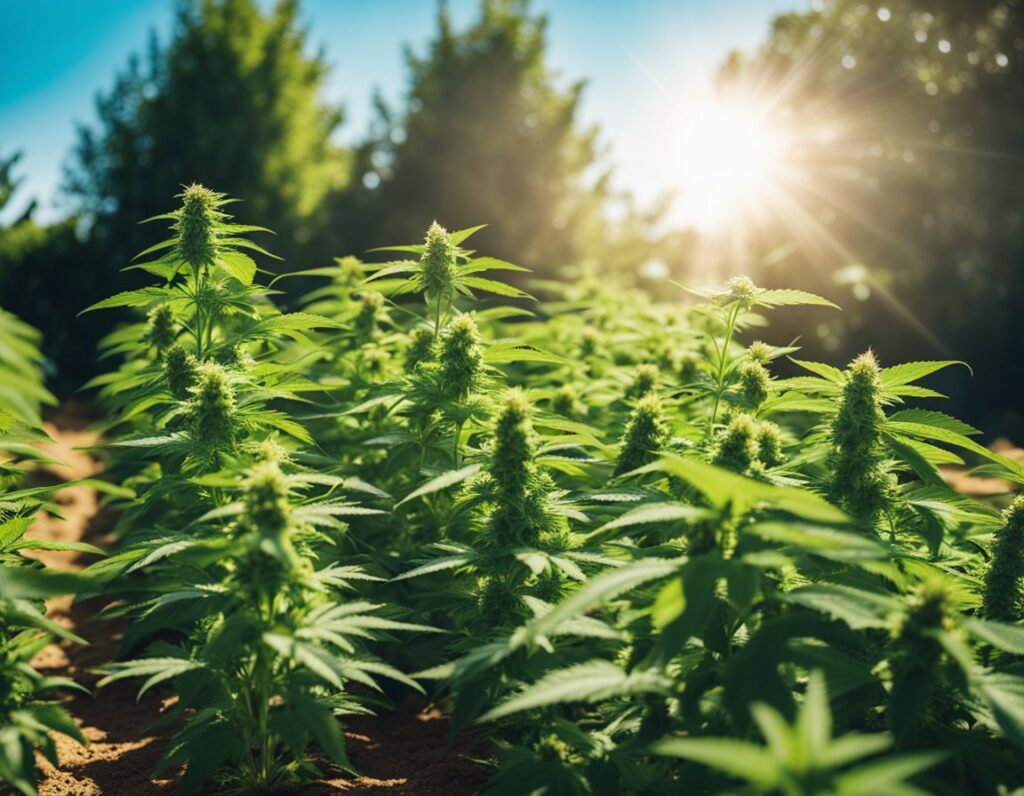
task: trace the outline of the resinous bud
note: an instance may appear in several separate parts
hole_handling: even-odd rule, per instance
[[[641,398],[651,393],[656,389],[659,377],[659,370],[656,365],[648,364],[641,364],[635,369],[633,380],[627,393],[632,397]]]
[[[444,296],[451,292],[454,280],[456,264],[456,248],[449,233],[434,220],[426,233],[424,250],[421,256],[422,277],[427,295],[434,298]]]
[[[655,460],[659,454],[667,437],[667,430],[663,417],[661,404],[656,394],[650,393],[639,400],[633,409],[624,432],[619,455],[614,472],[615,476],[629,472]]]
[[[190,412],[193,437],[205,446],[217,449],[229,445],[234,439],[235,396],[224,369],[221,365],[213,362],[206,362],[199,366],[196,384],[192,389],[193,397],[191,401]]]
[[[444,385],[449,394],[463,398],[473,387],[479,375],[482,366],[483,354],[477,325],[470,315],[462,314],[453,319],[445,329],[441,336],[439,358]]]
[[[185,188],[181,196],[183,202],[177,225],[178,237],[178,252],[181,258],[195,269],[205,268],[213,264],[216,254],[216,225],[219,217],[218,204],[221,196],[199,184],[193,184]]]
[[[170,347],[165,356],[164,363],[164,373],[169,390],[174,398],[178,400],[185,400],[189,397],[191,388],[196,384],[198,368],[198,361],[179,344],[175,344]]]
[[[147,338],[151,344],[155,346],[159,352],[167,349],[173,344],[176,337],[176,330],[172,310],[169,303],[164,302],[158,305],[149,312],[147,324]]]
[[[712,456],[712,463],[738,473],[746,473],[754,462],[758,460],[759,447],[757,439],[758,433],[756,421],[747,414],[737,414],[730,421],[718,440]]]
[[[405,354],[405,368],[406,372],[412,372],[419,363],[430,361],[433,356],[434,335],[430,328],[423,326],[418,326],[410,332]]]

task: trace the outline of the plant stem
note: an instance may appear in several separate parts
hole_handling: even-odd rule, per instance
[[[728,350],[730,345],[739,311],[739,304],[731,308],[727,319],[725,339],[720,354],[718,372],[716,378],[716,390],[715,399],[706,434],[710,437],[717,419],[717,414],[724,389],[724,381]]]

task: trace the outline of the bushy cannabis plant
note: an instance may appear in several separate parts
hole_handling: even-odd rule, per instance
[[[56,697],[59,690],[84,689],[67,678],[44,675],[32,667],[32,658],[55,637],[84,644],[82,638],[46,616],[45,598],[70,593],[86,585],[79,576],[45,570],[38,560],[24,556],[29,551],[58,550],[99,553],[98,549],[85,543],[48,541],[26,537],[40,507],[56,508],[46,501],[55,487],[28,487],[23,483],[26,466],[46,462],[47,458],[32,446],[48,437],[37,425],[40,401],[49,400],[36,367],[41,358],[35,346],[36,333],[9,314],[0,312],[0,350],[6,353],[0,371],[0,783],[25,796],[36,794],[35,752],[40,751],[53,765],[58,765],[55,742],[50,733],[61,733],[85,744],[83,733]]]
[[[109,354],[130,356],[119,369],[94,381],[108,407],[111,468],[134,492],[122,505],[118,551],[91,569],[105,596],[119,599],[105,614],[128,619],[122,651],[133,658],[108,665],[103,682],[144,677],[143,692],[158,686],[177,695],[173,713],[185,722],[157,764],[159,772],[185,766],[182,789],[192,792],[210,779],[224,792],[266,792],[316,775],[315,757],[350,770],[338,716],[369,709],[345,690],[351,682],[372,690],[381,674],[416,689],[416,683],[370,653],[365,644],[382,634],[429,629],[396,620],[383,604],[340,593],[381,580],[366,570],[347,542],[350,525],[384,512],[347,498],[354,491],[379,501],[388,495],[357,478],[345,478],[323,459],[298,411],[313,398],[329,402],[333,384],[320,385],[316,371],[302,372],[292,355],[314,343],[311,334],[354,334],[369,344],[377,339],[387,318],[381,294],[363,290],[354,316],[342,321],[306,312],[282,314],[271,303],[268,290],[255,284],[256,264],[242,249],[267,254],[244,235],[262,229],[234,223],[223,209],[231,200],[200,186],[187,187],[179,210],[157,217],[171,221],[172,237],[143,254],[163,252],[157,259],[137,266],[161,278],[165,284],[118,295],[91,308],[131,307],[146,310],[147,320],[114,332],[104,343]]]

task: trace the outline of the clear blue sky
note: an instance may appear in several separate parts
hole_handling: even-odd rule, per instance
[[[808,0],[534,0],[533,9],[549,15],[550,61],[565,82],[587,78],[582,121],[600,123],[619,184],[645,201],[678,185],[678,177],[665,168],[665,150],[676,145],[666,91],[685,107],[687,98],[707,92],[716,67],[732,48],[750,49],[764,39],[775,14],[807,8]],[[76,123],[93,123],[95,92],[107,89],[131,52],[142,50],[152,29],[165,41],[173,21],[173,0],[0,0],[5,30],[0,55],[0,154],[23,150],[18,208],[30,195],[40,199],[39,219],[51,219],[63,213],[58,194],[62,165],[73,142]],[[370,96],[377,87],[392,101],[401,97],[405,82],[402,44],[421,49],[433,34],[436,4],[430,0],[305,0],[302,6],[312,46],[322,46],[333,69],[325,99],[345,104],[348,119],[340,134],[342,141],[354,141],[365,133],[371,116]],[[456,25],[465,25],[476,14],[477,0],[449,0]]]

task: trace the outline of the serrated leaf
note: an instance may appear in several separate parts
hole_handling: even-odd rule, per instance
[[[480,471],[481,465],[477,463],[455,470],[444,473],[432,479],[419,487],[408,495],[395,506],[400,505],[419,497],[446,489],[472,477]]]

